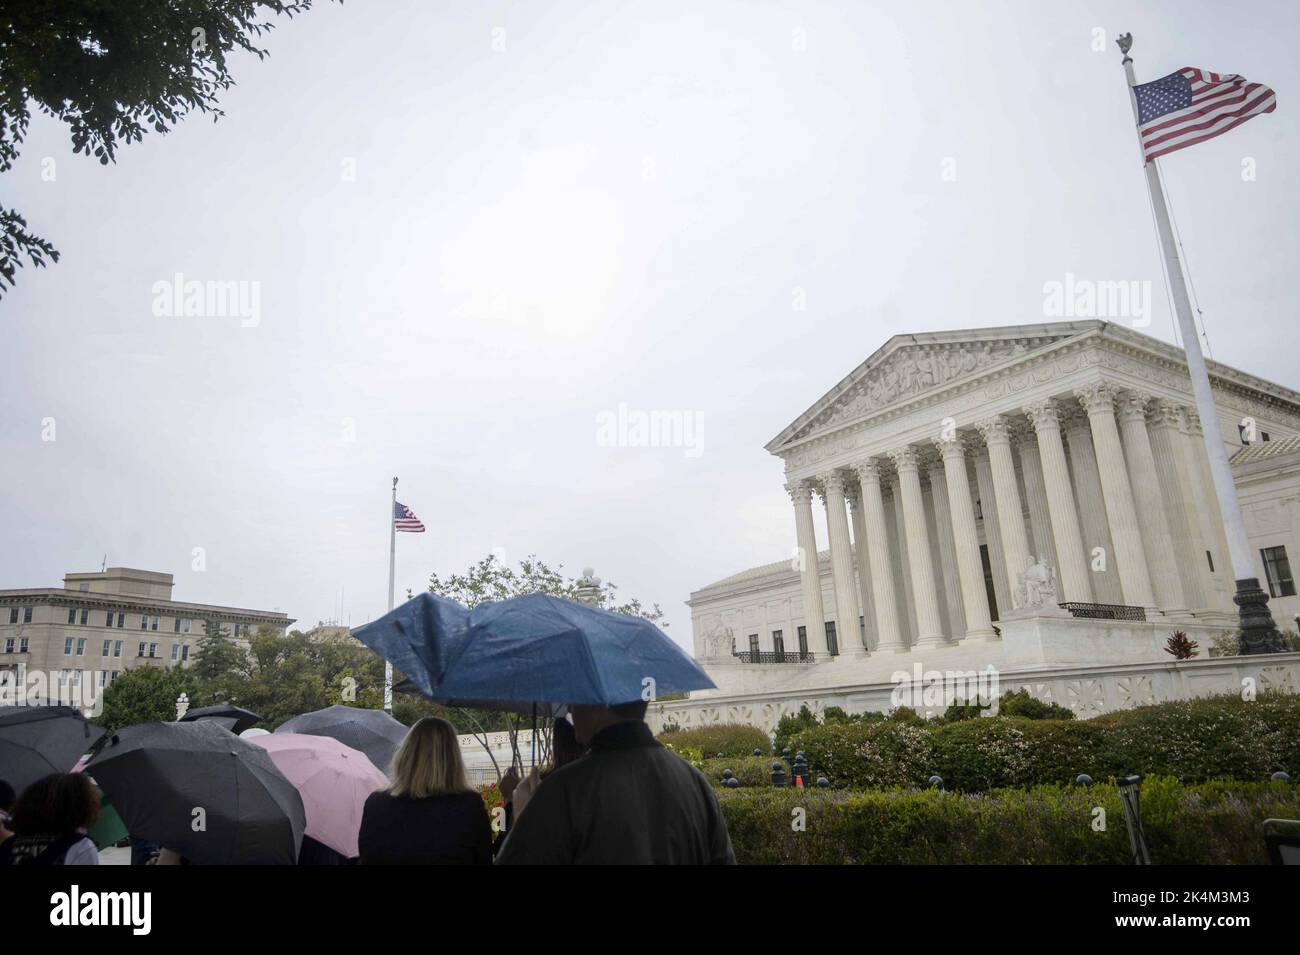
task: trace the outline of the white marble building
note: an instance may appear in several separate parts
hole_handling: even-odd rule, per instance
[[[1230,564],[1182,350],[1127,328],[1099,320],[895,336],[770,441],[766,449],[783,460],[795,531],[789,556],[712,583],[691,594],[695,651],[720,687],[655,709],[655,718],[683,724],[743,720],[770,728],[781,713],[807,705],[887,709],[898,671],[996,669],[1005,689],[1022,687],[1088,715],[1167,696],[1238,688],[1242,679],[1286,687],[1300,681],[1300,654],[1209,659],[1209,640],[1236,625]],[[1300,546],[1300,393],[1214,362],[1209,363],[1222,433],[1228,444],[1261,581],[1280,629],[1293,629],[1300,606],[1289,562]],[[1201,641],[1200,658],[1178,663],[1161,649],[1174,628]],[[829,540],[817,541],[814,509],[823,509]]]

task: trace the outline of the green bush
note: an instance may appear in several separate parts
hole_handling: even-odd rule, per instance
[[[772,755],[756,757],[752,756],[705,759],[697,766],[715,787],[723,787],[723,771],[730,769],[743,788],[771,787],[771,764],[776,760]]]
[[[817,719],[808,707],[804,704],[797,714],[787,714],[780,717],[774,735],[774,749],[777,754],[782,754],[786,748],[790,748],[792,756],[795,751],[791,744],[793,738],[805,730],[818,725]]]
[[[660,733],[658,741],[679,751],[688,750],[698,750],[706,758],[721,756],[727,757],[752,756],[756,748],[764,754],[771,753],[771,743],[766,733],[756,727],[745,724],[718,724],[712,726],[683,730],[672,730]]]
[[[1277,770],[1300,773],[1300,697],[1278,695],[1245,702],[1234,696],[1171,702],[1109,714],[1086,721],[1018,718],[1009,716],[986,717],[920,726],[895,720],[866,724],[823,724],[807,728],[791,739],[794,748],[805,750],[813,776],[825,775],[836,788],[865,788],[883,786],[923,786],[931,773],[940,775],[949,789],[972,792],[1001,787],[1070,783],[1083,772],[1098,780],[1131,773],[1168,775],[1191,783],[1217,778],[1261,781]]]
[[[891,789],[860,792],[725,789],[719,797],[738,862],[745,864],[1127,864],[1131,861],[1128,837],[1117,789],[1106,784],[1083,788],[1049,786],[962,794]],[[1158,864],[1266,864],[1261,824],[1264,818],[1300,816],[1300,793],[1295,786],[1278,783],[1210,783],[1188,786],[1163,776],[1145,779],[1140,796],[1144,830],[1153,861]],[[799,832],[792,823],[797,809],[806,813],[806,828]],[[1095,830],[1097,806],[1105,810],[1105,829]]]

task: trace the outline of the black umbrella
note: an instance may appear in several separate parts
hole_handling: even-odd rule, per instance
[[[330,737],[364,753],[378,769],[388,772],[396,749],[406,736],[407,727],[382,710],[334,705],[323,709],[293,717],[275,729],[274,733],[295,733]]]
[[[185,722],[206,719],[218,719],[222,726],[237,734],[263,720],[261,716],[248,710],[229,703],[222,703],[188,710],[181,721]]]
[[[118,731],[86,767],[114,805],[132,836],[174,850],[198,864],[295,864],[306,824],[301,796],[275,766],[267,752],[234,735],[211,720],[187,722],[137,724]]]
[[[88,722],[77,708],[65,706],[0,706],[0,777],[20,793],[33,782],[49,774],[70,772],[78,761],[104,734],[104,728]]]

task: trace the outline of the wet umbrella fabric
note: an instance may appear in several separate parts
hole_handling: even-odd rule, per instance
[[[218,719],[221,725],[228,729],[236,735],[262,721],[262,716],[245,709],[226,702],[187,711],[180,721],[185,722],[207,719]]]
[[[133,837],[172,849],[196,864],[294,864],[306,825],[303,803],[296,789],[277,769],[268,753],[211,722],[200,720],[190,722],[137,724],[118,731],[84,769],[108,796]]]
[[[87,721],[77,708],[64,706],[0,706],[0,778],[8,782],[18,794],[37,780],[53,773],[71,772],[78,761],[104,734],[104,729]]]
[[[478,606],[469,615],[466,635],[441,684],[434,688],[434,695],[449,698],[482,698],[593,705],[616,705],[694,689],[713,688],[715,684],[693,659],[650,621],[596,608],[546,594],[533,594]]]
[[[334,705],[323,709],[293,717],[275,729],[275,734],[292,733],[329,737],[365,754],[381,772],[388,773],[395,751],[407,734],[407,727],[382,710]]]
[[[458,652],[463,639],[469,611],[456,601],[426,592],[412,598],[372,623],[352,631],[354,636],[389,662],[422,690],[428,690],[442,678],[450,658]]]
[[[289,733],[277,733],[250,738],[253,744],[266,750],[279,770],[297,789],[303,801],[306,821],[305,834],[350,859],[359,856],[358,837],[365,802],[371,792],[388,788],[389,780],[363,753],[329,737]]]

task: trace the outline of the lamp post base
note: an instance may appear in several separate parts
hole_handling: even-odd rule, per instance
[[[1236,580],[1236,591],[1233,600],[1239,609],[1240,628],[1239,639],[1239,654],[1244,655],[1285,652],[1287,647],[1275,624],[1268,606],[1268,595],[1261,589],[1257,577]]]

